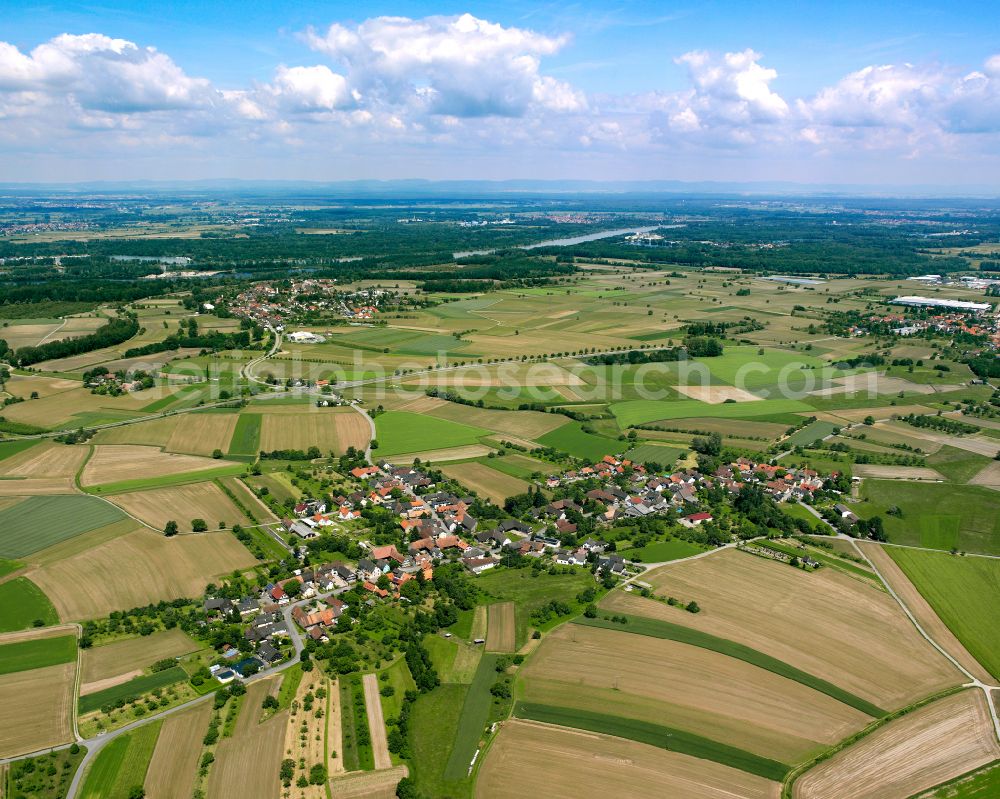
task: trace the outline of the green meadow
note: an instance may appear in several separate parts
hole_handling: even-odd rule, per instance
[[[16,631],[32,627],[40,620],[44,626],[56,625],[59,620],[56,610],[45,594],[32,582],[24,577],[19,577],[0,584],[0,632]]]
[[[582,428],[582,423],[571,421],[543,435],[536,439],[538,443],[589,461],[597,461],[609,454],[613,454],[623,449],[622,443],[616,440],[586,432]]]
[[[376,416],[376,434],[379,446],[374,455],[376,457],[443,449],[478,443],[481,437],[490,435],[490,431],[434,417],[401,411],[390,411]]]
[[[75,635],[64,635],[53,637],[33,639],[0,645],[0,675],[36,669],[75,661],[77,656],[77,644]]]
[[[82,799],[133,799],[137,788],[142,788],[161,727],[162,721],[153,721],[116,738],[100,751],[89,768],[80,792]]]
[[[622,428],[664,420],[701,417],[708,418],[739,419],[759,417],[787,413],[805,413],[813,410],[812,406],[800,400],[790,399],[768,399],[756,401],[714,404],[692,399],[674,401],[660,400],[633,400],[611,404],[610,409]]]
[[[924,598],[975,658],[991,673],[1000,680],[1000,627],[1000,560],[969,556],[961,556],[890,546],[884,549],[901,568]]]
[[[23,557],[65,540],[125,518],[125,514],[112,504],[96,498],[82,495],[61,495],[43,496],[34,496],[0,511],[0,557],[11,558]]]
[[[956,549],[984,554],[1000,554],[1000,516],[997,512],[997,491],[983,487],[942,483],[910,483],[901,481],[866,479],[861,488],[862,503],[855,505],[855,512],[862,517],[881,516],[890,541],[894,543],[944,550]],[[890,515],[886,512],[894,505],[902,510],[902,517]]]

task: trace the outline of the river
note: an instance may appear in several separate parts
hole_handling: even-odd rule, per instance
[[[608,230],[572,237],[553,239],[529,245],[520,245],[517,249],[528,250],[544,247],[561,246],[568,246],[627,234],[651,232],[661,226],[655,225],[645,227]],[[452,258],[457,259],[478,255],[485,255],[495,253],[496,249],[454,252]]]

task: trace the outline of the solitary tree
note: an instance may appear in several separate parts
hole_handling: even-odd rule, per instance
[[[208,526],[205,520],[200,518],[196,518],[191,521],[192,530],[195,532],[204,532],[208,530]]]
[[[171,520],[166,523],[164,530],[164,536],[170,537],[176,535],[178,531],[178,526],[176,521]]]

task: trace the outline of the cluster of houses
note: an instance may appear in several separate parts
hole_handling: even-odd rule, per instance
[[[946,300],[930,300],[918,297],[905,297],[895,300],[910,305],[942,308],[942,312],[919,318],[897,313],[877,314],[868,317],[864,323],[852,326],[849,331],[850,336],[863,336],[873,331],[878,332],[887,325],[894,334],[905,337],[918,334],[927,330],[947,334],[965,333],[972,336],[988,338],[993,349],[1000,348],[1000,319],[983,311],[993,311],[989,303],[952,303]],[[949,309],[949,303],[959,307]],[[990,281],[994,284],[999,281]]]
[[[771,498],[778,502],[782,502],[792,499],[810,502],[815,492],[823,487],[823,480],[816,471],[806,468],[792,468],[759,463],[746,458],[741,458],[729,464],[720,467],[713,476],[732,494],[738,493],[742,485],[748,483],[760,485]]]
[[[611,522],[680,510],[697,504],[697,488],[702,476],[694,470],[679,471],[666,476],[649,475],[642,465],[609,455],[598,462],[579,469],[547,477],[546,486],[550,489],[592,479],[604,479],[608,481],[604,487],[590,490],[586,494],[587,499],[600,503],[606,509],[601,515],[601,521]],[[568,500],[561,500],[534,510],[536,518],[554,522],[556,529],[565,533],[576,532],[576,527],[566,519],[566,510],[582,511],[580,507]],[[626,477],[624,488],[615,478]]]
[[[330,510],[325,500],[304,500],[295,507],[296,518],[285,520],[285,528],[305,539],[319,535],[325,526],[358,518],[365,506],[385,507],[399,518],[399,527],[410,541],[404,553],[393,544],[374,546],[362,542],[365,553],[354,568],[341,562],[297,570],[293,577],[267,586],[260,596],[240,599],[210,598],[203,604],[208,615],[228,619],[235,613],[248,622],[243,634],[254,654],[246,658],[246,648],[226,647],[223,656],[234,664],[217,672],[220,682],[236,678],[250,662],[268,667],[282,658],[281,646],[290,635],[284,613],[291,604],[290,619],[315,640],[324,642],[348,607],[337,595],[358,584],[371,595],[366,602],[403,597],[402,589],[409,580],[433,580],[435,564],[444,559],[459,560],[472,575],[497,567],[506,552],[528,557],[549,557],[557,564],[575,566],[595,565],[598,574],[624,576],[630,564],[603,541],[592,537],[569,548],[561,543],[578,531],[574,520],[591,514],[571,499],[554,500],[532,510],[533,524],[510,518],[487,530],[478,530],[478,521],[468,512],[475,499],[435,490],[434,481],[417,467],[382,464],[352,469],[360,489],[347,495],[331,497]],[[810,502],[824,480],[812,469],[783,468],[741,457],[707,475],[688,469],[665,475],[650,475],[642,466],[609,455],[597,463],[547,479],[550,489],[596,478],[605,478],[604,486],[586,491],[590,511],[603,523],[670,512],[683,526],[694,527],[713,520],[711,512],[697,509],[699,488],[720,487],[734,495],[746,484],[758,484],[776,502],[795,500]],[[846,506],[838,505],[834,509],[844,519],[856,518]]]
[[[235,296],[229,307],[234,315],[283,331],[286,322],[319,312],[331,312],[350,320],[372,320],[384,303],[395,297],[395,293],[384,289],[368,288],[355,291],[344,291],[337,286],[335,279],[308,278],[294,281],[286,293],[269,283],[255,283]],[[313,335],[303,331],[300,340],[306,344],[313,340],[307,337]]]
[[[119,396],[125,393],[141,391],[155,386],[155,379],[145,371],[124,371],[112,372],[98,368],[93,370],[85,375],[85,387],[90,389],[92,394]]]
[[[433,580],[435,564],[445,559],[459,561],[474,575],[496,567],[507,552],[533,557],[551,557],[556,564],[581,566],[596,563],[599,573],[625,575],[628,562],[608,549],[605,542],[591,538],[570,548],[561,543],[577,532],[579,517],[591,515],[573,499],[558,499],[531,510],[532,524],[509,518],[490,530],[478,530],[478,522],[469,511],[475,499],[436,490],[433,480],[416,466],[395,466],[384,462],[351,470],[359,490],[325,500],[304,500],[295,507],[296,518],[283,520],[286,529],[306,540],[320,535],[325,527],[359,518],[364,507],[382,507],[394,514],[409,544],[403,553],[395,545],[369,546],[355,568],[335,563],[315,571],[305,570],[295,578],[303,583],[296,596],[308,599],[358,582],[376,598],[401,597],[401,588],[411,579]],[[720,467],[710,476],[691,469],[664,475],[649,474],[643,466],[618,457],[607,456],[597,463],[547,478],[546,486],[556,488],[604,478],[603,486],[589,489],[585,495],[598,520],[605,523],[670,513],[682,525],[693,528],[713,520],[712,513],[698,508],[699,488],[721,487],[735,495],[744,484],[759,484],[774,501],[809,501],[824,484],[815,470],[778,467],[741,458]],[[341,605],[320,602],[313,608],[295,608],[295,621],[314,638],[321,639],[343,610]],[[288,601],[281,584],[269,587],[266,599],[279,607]]]

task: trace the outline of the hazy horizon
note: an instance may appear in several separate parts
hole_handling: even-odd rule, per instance
[[[952,6],[923,1],[898,8],[851,1],[834,7],[777,2],[758,9],[725,0],[694,7],[638,0],[620,3],[438,2],[432,5],[404,0],[367,2],[346,8],[278,2],[251,8],[228,0],[206,4],[109,1],[97,7],[61,0],[43,6],[30,3],[6,10],[0,45],[0,181],[63,182],[158,180],[516,180],[670,181],[909,187],[966,187],[974,193],[1000,191],[1000,45],[991,34],[1000,18],[996,5],[979,1]]]

